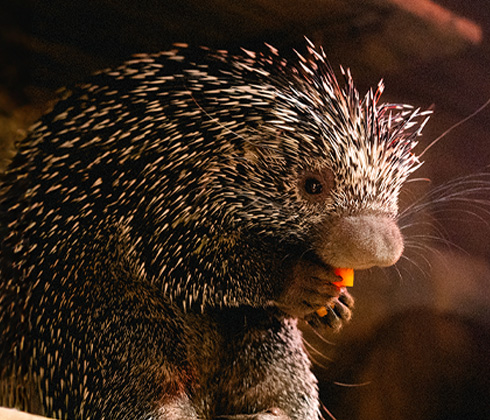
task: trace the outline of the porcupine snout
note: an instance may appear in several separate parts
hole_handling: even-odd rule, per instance
[[[325,263],[335,267],[346,267],[356,269],[365,269],[375,266],[385,267],[395,264],[401,256],[404,248],[402,235],[396,223],[392,218],[382,215],[363,214],[340,217],[326,227],[324,235],[320,235],[319,241],[316,245],[317,253]]]

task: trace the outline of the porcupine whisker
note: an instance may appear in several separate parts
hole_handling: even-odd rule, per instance
[[[466,254],[469,254],[462,247],[447,239],[439,236],[428,234],[422,234],[418,235],[413,235],[410,239],[418,240],[421,241],[421,246],[425,245],[423,241],[431,242],[443,245],[452,248],[456,249]],[[414,242],[409,240],[406,247],[409,248]],[[436,248],[432,249],[436,251]]]
[[[403,233],[403,231],[407,231],[407,235],[410,236],[410,230],[413,229],[428,228],[431,230],[435,230],[437,234],[444,238],[448,236],[443,225],[441,221],[433,218],[429,221],[425,220],[416,220],[409,223],[404,221],[413,216],[414,217],[418,215],[415,212],[411,215],[407,215],[404,220],[400,221],[400,229]]]
[[[336,381],[333,381],[333,384],[341,387],[352,388],[363,387],[371,385],[373,381],[367,381],[359,383],[348,383]]]
[[[427,278],[428,274],[427,270],[422,268],[418,263],[408,256],[404,254],[404,255],[401,256],[401,260],[402,260],[406,261],[415,267],[422,274],[424,278]],[[423,251],[427,252],[427,249],[424,247],[419,247],[421,252],[417,252],[416,255],[421,258],[422,258],[429,268],[431,267],[431,263],[430,262],[427,258]],[[405,277],[403,277],[399,280],[404,280]],[[413,251],[413,246],[412,249]]]
[[[326,360],[329,362],[333,362],[334,360],[331,358],[327,356],[322,352],[319,350],[305,339],[303,337],[303,340],[306,346],[317,355]],[[324,368],[329,368],[325,366],[320,364],[318,365]]]
[[[467,190],[467,194],[463,193],[457,194],[450,194],[432,199],[432,201],[430,204],[434,205],[441,204],[450,204],[457,203],[472,204],[479,206],[474,208],[480,208],[481,205],[488,206],[490,203],[490,201],[486,199],[474,198],[468,195],[472,192],[471,190]],[[480,193],[490,191],[490,189],[486,188],[478,188],[476,191]],[[484,207],[481,208],[484,210]]]
[[[305,352],[306,352],[309,358],[313,364],[323,369],[328,370],[328,367],[322,363],[318,361],[318,359],[312,355],[308,348],[305,348]]]
[[[418,244],[420,243],[411,242],[407,246],[407,258],[411,259],[410,254],[412,251],[417,257],[422,259],[426,265],[430,268],[432,267],[431,260],[429,259],[429,255],[432,254],[439,256],[443,256],[443,251],[440,249],[427,243]],[[414,263],[413,259],[411,262]]]
[[[484,110],[490,103],[490,97],[486,102],[469,115],[461,120],[450,127],[434,140],[417,156],[420,158],[431,148],[443,138],[456,128],[463,124]]]
[[[436,204],[448,202],[457,202],[458,199],[466,203],[476,202],[483,205],[489,205],[490,201],[485,199],[471,198],[472,193],[480,194],[490,190],[490,180],[485,179],[490,175],[484,173],[479,175],[471,175],[458,178],[457,179],[443,184],[431,190],[405,208],[399,215],[397,219],[401,220],[411,213],[417,213],[422,210]]]
[[[393,267],[393,268],[397,274],[398,280],[400,282],[402,282],[403,278],[403,276],[397,262]],[[386,269],[381,270],[386,273]]]
[[[404,230],[408,230],[419,227],[423,227],[428,228],[428,227],[432,228],[434,226],[434,222],[432,221],[428,221],[423,220],[419,221],[413,221],[409,223],[408,222],[404,222],[404,223],[400,225],[400,229],[403,233]],[[408,217],[404,218],[407,219]]]
[[[468,210],[468,214],[476,216],[478,211],[488,215],[489,211],[485,207],[490,205],[490,201],[485,199],[479,199],[461,196],[457,196],[451,197],[445,196],[428,201],[415,206],[402,216],[401,221],[409,218],[424,210],[429,210],[431,215],[453,213],[463,213]],[[467,209],[452,208],[448,206],[452,204],[463,204],[471,207],[475,210],[471,212]],[[481,190],[479,191],[483,192],[486,190]]]
[[[413,273],[405,266],[410,265],[416,265],[411,261],[410,257],[407,257],[404,253],[400,258],[400,260],[394,265],[398,268],[399,273],[396,278],[396,283],[394,284],[405,284],[408,275],[409,280],[411,277],[412,279]],[[387,278],[395,280],[394,278],[388,275],[387,274]]]
[[[399,267],[399,264],[400,265],[404,265],[399,263],[398,261],[397,266],[399,268],[401,277],[397,278],[399,280],[397,284],[405,284],[405,281],[408,279],[409,282],[415,278],[415,276],[414,272],[407,267]],[[406,265],[410,264],[410,266],[414,266],[415,268],[415,263],[408,258],[403,260],[408,262]],[[422,273],[423,277],[423,278],[427,278],[427,271],[426,273]],[[417,269],[419,269],[418,266]]]
[[[418,242],[408,239],[407,239],[406,243],[406,247],[407,255],[409,255],[411,251],[420,250],[418,251],[424,252],[423,256],[426,256],[428,252],[441,253],[441,250],[434,246],[433,243],[434,238],[438,238],[433,236],[425,242]],[[424,235],[420,235],[423,236],[418,240],[424,239],[428,239]],[[447,242],[443,245],[449,245],[449,242]]]
[[[488,226],[489,224],[488,216],[490,215],[490,210],[485,207],[490,207],[490,201],[481,199],[459,198],[446,198],[440,200],[436,200],[413,207],[410,212],[406,213],[400,221],[401,230],[405,230],[425,224],[432,225],[436,223],[441,226],[442,221],[450,221],[452,220],[467,223],[473,221],[481,223]],[[414,222],[408,224],[404,221],[421,214],[419,213],[424,211],[428,211],[428,215],[432,218],[432,222]],[[461,203],[465,208],[452,207],[449,205]],[[459,214],[466,216],[470,216],[470,221],[467,217],[461,218],[456,216]],[[444,207],[440,208],[442,204]]]
[[[431,183],[432,181],[428,178],[413,178],[411,179],[407,179],[409,180],[405,181],[406,184],[410,183],[419,182],[426,182]]]
[[[444,238],[449,237],[442,222],[432,217],[429,213],[430,220],[425,220],[425,218],[421,220],[412,220],[415,218],[420,215],[414,212],[406,215],[403,219],[399,221],[400,228],[401,232],[406,231],[405,236],[409,237],[412,235],[411,230],[425,228],[427,228],[432,231],[433,229],[440,237]]]
[[[460,201],[465,205],[469,205],[475,210],[465,209],[449,209],[433,210],[430,215],[434,216],[436,215],[455,214],[453,215],[460,214],[466,216],[471,216],[474,220],[482,223],[488,226],[490,223],[488,219],[484,217],[477,212],[483,212],[486,216],[490,216],[490,211],[485,209],[480,206],[477,206],[477,204],[489,204],[487,203],[476,202],[472,202],[465,200]],[[467,218],[457,217],[447,217],[447,216],[442,219],[445,221],[450,221],[467,222]]]
[[[338,345],[336,343],[326,339],[326,338],[313,327],[309,324],[307,324],[311,332],[316,335],[316,337],[322,341],[324,343],[329,346],[334,346]]]
[[[434,191],[431,195],[431,200],[436,202],[441,201],[446,201],[450,200],[454,198],[471,198],[470,193],[479,193],[490,190],[490,182],[466,182],[463,180],[459,183],[452,183],[445,185],[441,188]],[[456,189],[460,187],[460,190]]]
[[[331,420],[338,420],[326,407],[323,403],[321,403],[321,407],[322,411],[323,411],[328,415]],[[322,419],[325,420],[325,418]],[[322,416],[323,418],[323,415]]]

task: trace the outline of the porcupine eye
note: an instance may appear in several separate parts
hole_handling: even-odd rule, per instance
[[[309,201],[316,202],[324,200],[328,195],[334,184],[334,179],[332,171],[328,169],[323,169],[325,170],[305,173],[300,179],[298,187],[302,196]]]
[[[306,193],[313,195],[319,194],[323,191],[323,187],[321,182],[318,179],[310,177],[312,178],[306,178],[304,188]]]

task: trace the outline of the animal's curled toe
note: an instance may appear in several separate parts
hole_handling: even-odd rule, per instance
[[[342,326],[342,325],[350,320],[352,316],[352,312],[354,305],[354,298],[349,294],[345,288],[340,290],[341,291],[339,296],[333,299],[331,303],[325,307],[325,314],[320,315],[317,311],[307,316],[306,320],[310,325],[317,328],[326,326],[338,331]]]

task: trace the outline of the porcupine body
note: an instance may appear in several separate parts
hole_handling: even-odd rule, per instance
[[[264,53],[244,52],[242,57],[201,49],[178,48],[166,53],[138,56],[116,69],[103,71],[73,89],[34,127],[4,177],[0,192],[2,231],[0,301],[0,401],[62,419],[164,419],[265,418],[317,419],[319,415],[318,389],[296,325],[299,318],[336,327],[351,314],[352,300],[345,290],[336,288],[332,267],[364,268],[395,263],[404,247],[396,222],[398,192],[405,179],[419,164],[412,151],[421,126],[413,123],[423,114],[404,106],[378,104],[380,89],[361,100],[347,71],[345,87],[340,87],[322,53],[309,46],[310,56],[289,64],[272,49]],[[329,313],[321,319],[314,310],[326,306]]]

